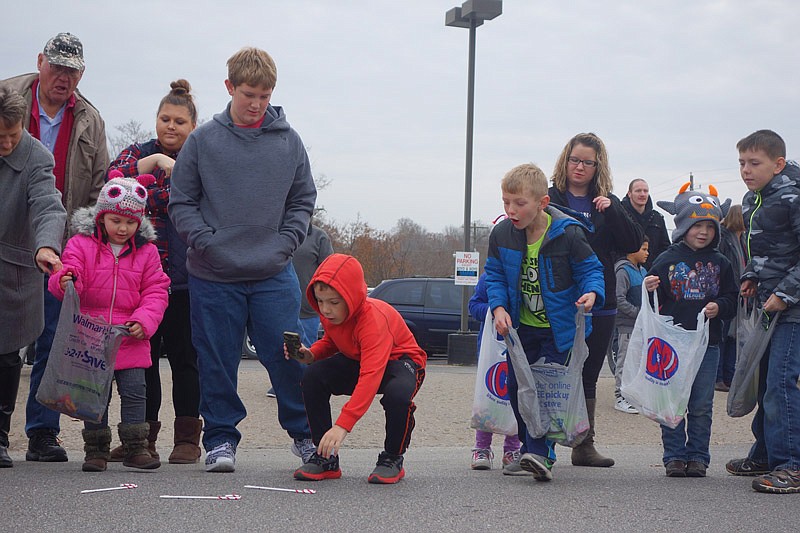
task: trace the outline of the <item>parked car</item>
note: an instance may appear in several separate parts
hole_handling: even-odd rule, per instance
[[[382,282],[371,291],[370,297],[385,301],[393,306],[402,316],[421,347],[430,354],[443,354],[447,352],[448,335],[460,331],[462,292],[464,287],[455,285],[453,278],[438,278],[415,277],[386,280]],[[469,317],[468,327],[472,331],[478,332],[480,323]],[[466,287],[471,296],[472,287]]]

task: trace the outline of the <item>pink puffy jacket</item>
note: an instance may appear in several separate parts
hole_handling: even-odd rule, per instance
[[[147,368],[151,366],[150,344],[149,339],[157,330],[168,304],[169,277],[163,272],[157,248],[152,242],[157,234],[150,223],[145,217],[135,237],[126,243],[119,257],[115,258],[110,245],[102,240],[100,228],[94,223],[95,207],[80,209],[74,213],[71,222],[76,235],[69,239],[62,255],[63,272],[71,271],[76,275],[75,286],[81,302],[81,311],[95,317],[101,316],[111,324],[123,324],[131,321],[140,323],[145,331],[145,339],[141,340],[125,336],[117,356],[115,370],[134,368]],[[60,300],[65,296],[60,286],[61,273],[57,273],[49,278],[48,290]]]

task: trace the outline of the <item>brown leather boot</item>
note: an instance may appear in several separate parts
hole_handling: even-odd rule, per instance
[[[82,471],[87,472],[101,472],[106,470],[108,458],[110,454],[109,450],[111,439],[111,431],[109,427],[96,430],[92,430],[82,429],[82,435],[84,442],[85,459],[82,467]]]
[[[596,399],[586,399],[586,404],[590,425],[590,429],[588,434],[582,442],[572,450],[571,459],[573,465],[578,466],[605,467],[611,467],[616,463],[613,459],[605,457],[598,453],[594,446],[595,424],[595,415]]]
[[[151,457],[148,448],[148,442],[147,437],[150,431],[150,425],[146,422],[136,424],[126,424],[120,423],[118,426],[119,437],[123,444],[125,451],[125,457],[123,461],[124,466],[143,469],[155,469],[161,466],[160,461]]]
[[[200,436],[202,428],[202,419],[191,417],[176,417],[174,424],[174,448],[168,459],[170,464],[193,464],[198,462],[201,455],[201,450],[199,446]]]

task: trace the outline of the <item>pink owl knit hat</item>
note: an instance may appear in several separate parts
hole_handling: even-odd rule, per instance
[[[100,191],[96,206],[95,222],[99,221],[100,217],[108,212],[135,219],[141,224],[144,216],[148,193],[145,187],[155,182],[154,176],[147,174],[140,175],[136,178],[127,178],[118,170],[111,170],[108,175],[109,180]]]

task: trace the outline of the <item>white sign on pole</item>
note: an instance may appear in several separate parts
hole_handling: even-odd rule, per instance
[[[456,252],[455,254],[455,285],[469,285],[473,286],[477,284],[479,275],[479,252]]]

